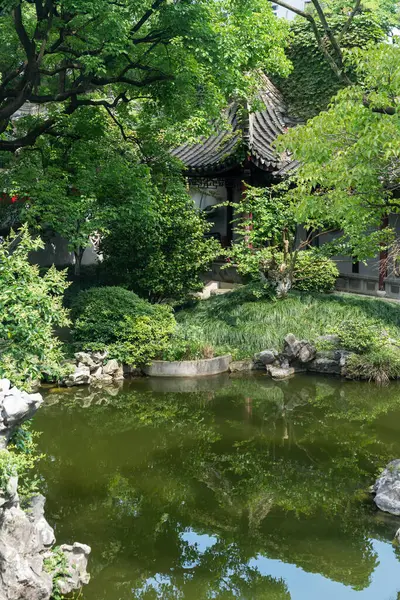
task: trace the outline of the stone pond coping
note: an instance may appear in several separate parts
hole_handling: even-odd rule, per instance
[[[149,366],[143,367],[143,372],[150,377],[197,377],[215,375],[229,371],[229,366],[232,360],[232,355],[226,355],[208,359],[184,361],[155,361]]]

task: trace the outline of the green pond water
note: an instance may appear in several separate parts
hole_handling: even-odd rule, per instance
[[[38,444],[47,457],[40,465],[47,500],[47,518],[55,529],[58,543],[84,542],[93,547],[89,567],[92,579],[82,594],[85,600],[181,599],[352,600],[397,600],[400,596],[400,551],[392,542],[400,520],[375,510],[368,489],[387,460],[400,457],[400,385],[386,387],[299,375],[288,382],[276,383],[263,376],[234,379],[223,376],[200,380],[141,380],[103,391],[86,390],[46,393],[46,404],[34,419],[35,429],[43,432]]]

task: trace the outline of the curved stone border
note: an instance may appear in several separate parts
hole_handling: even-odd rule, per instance
[[[229,366],[232,360],[231,355],[225,355],[214,358],[188,361],[155,361],[149,366],[143,368],[144,373],[151,377],[197,377],[215,375],[229,371]]]

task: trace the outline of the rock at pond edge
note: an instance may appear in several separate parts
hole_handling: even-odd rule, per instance
[[[400,459],[397,459],[390,462],[383,471],[373,487],[373,491],[375,495],[374,500],[377,507],[381,510],[400,517]]]

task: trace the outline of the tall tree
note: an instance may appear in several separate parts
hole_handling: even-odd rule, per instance
[[[8,168],[0,172],[0,186],[7,194],[8,202],[0,202],[5,208],[0,214],[6,227],[16,215],[43,237],[57,233],[68,241],[69,250],[74,253],[75,274],[79,275],[83,254],[90,240],[100,240],[107,281],[122,284],[155,301],[167,298],[180,299],[202,287],[200,273],[207,270],[221,246],[213,239],[205,239],[209,226],[201,213],[196,211],[181,172],[181,165],[170,156],[169,148],[176,135],[173,127],[168,129],[168,122],[161,118],[157,119],[151,115],[151,110],[135,111],[133,115],[119,115],[118,119],[97,107],[87,106],[72,115],[64,126],[62,137],[42,136],[34,146],[9,155]]]
[[[388,243],[395,233],[387,227],[381,227],[390,213],[399,213],[400,206],[400,45],[382,43],[363,50],[353,50],[347,58],[355,70],[359,83],[341,90],[334,99],[330,107],[305,125],[295,128],[281,139],[282,146],[291,150],[300,164],[293,178],[296,185],[289,193],[298,202],[297,219],[316,229],[329,223],[344,232],[340,240],[342,254],[350,254],[361,259],[375,256],[382,243]]]
[[[165,111],[176,119],[196,116],[207,120],[219,114],[220,108],[233,93],[248,94],[254,82],[252,75],[259,68],[286,73],[290,65],[284,53],[287,28],[285,23],[275,18],[268,0],[91,0],[7,0],[3,5],[0,21],[0,150],[13,152],[19,148],[32,145],[41,134],[59,135],[68,116],[84,106],[96,106],[112,110],[141,98],[151,98]],[[27,101],[38,108],[27,118],[15,120]]]

